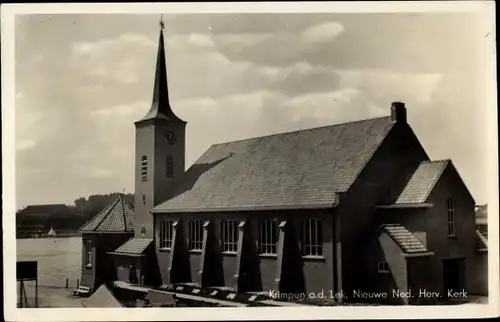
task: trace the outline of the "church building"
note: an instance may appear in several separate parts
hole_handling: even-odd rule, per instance
[[[154,288],[179,283],[191,283],[203,288],[224,287],[239,293],[256,292],[299,292],[332,294],[341,292],[347,295],[346,301],[353,300],[353,292],[386,292],[425,289],[446,295],[448,290],[468,290],[474,277],[478,253],[478,236],[475,226],[475,202],[451,160],[430,160],[412,129],[404,103],[394,102],[387,110],[387,116],[212,145],[189,169],[185,169],[187,122],[176,116],[169,100],[163,30],[160,30],[152,104],[146,115],[136,122],[135,163],[135,209],[116,201],[121,210],[134,213],[133,226],[120,226],[123,232],[116,235],[122,243],[113,249],[106,249],[106,261],[112,262],[115,271],[108,279]],[[408,299],[390,297],[391,302],[410,304]]]

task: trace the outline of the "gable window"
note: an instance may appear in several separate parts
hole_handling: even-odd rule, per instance
[[[236,221],[232,220],[226,220],[222,221],[222,251],[225,252],[237,252],[238,233]]]
[[[378,262],[378,272],[381,273],[388,273],[390,272],[388,263],[385,260],[383,261]]]
[[[159,248],[162,249],[170,249],[172,248],[173,240],[173,221],[169,220],[162,220],[160,224],[159,244]]]
[[[302,245],[302,252],[303,256],[322,256],[322,228],[321,221],[317,219],[313,218],[309,218],[304,221],[302,227],[302,239],[301,237]]]
[[[91,266],[92,268],[92,245],[91,240],[87,240],[85,250],[86,250],[85,255],[85,259],[86,267],[90,268]]]
[[[264,219],[259,222],[259,231],[258,246],[258,250],[260,254],[276,254],[278,236],[277,229],[277,224],[276,220],[272,219]]]
[[[173,156],[169,155],[166,158],[166,177],[169,178],[173,178],[174,176],[173,158]]]
[[[142,156],[141,161],[141,179],[142,181],[146,181],[147,179],[147,166],[148,159],[147,161],[147,156]]]
[[[448,198],[447,203],[448,224],[448,237],[452,237],[456,236],[455,225],[455,200],[451,198]]]
[[[203,238],[203,228],[202,221],[200,220],[192,220],[189,224],[189,250],[202,250]]]

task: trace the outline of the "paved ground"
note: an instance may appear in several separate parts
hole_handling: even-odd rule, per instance
[[[39,286],[38,291],[38,307],[43,308],[78,308],[83,307],[82,302],[86,298],[78,297],[73,295],[73,288],[54,287],[44,286]],[[28,307],[35,307],[35,288],[33,283],[25,283],[26,293],[28,300]],[[488,304],[488,298],[484,296],[478,296],[470,295],[468,298],[468,302],[461,305],[474,304]],[[363,306],[367,306],[367,304],[351,304],[349,306],[353,305],[355,306],[359,305]],[[18,297],[18,303],[19,301],[19,295]]]
[[[38,307],[41,308],[76,308],[83,307],[82,302],[84,298],[75,296],[72,294],[73,289],[60,288],[43,286],[39,286],[38,291]],[[27,284],[26,282],[26,293],[28,300],[28,307],[32,308],[35,307],[35,287]],[[18,308],[19,306],[19,294],[18,296]]]

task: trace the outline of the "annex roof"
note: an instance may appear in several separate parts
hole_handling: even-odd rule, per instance
[[[185,212],[304,208],[321,208],[332,207],[338,202],[337,193],[347,191],[392,128],[395,122],[388,116],[329,126],[261,137],[214,145],[209,148],[187,171],[174,192],[172,198],[154,208],[153,212]]]
[[[397,199],[395,204],[418,204],[425,203],[428,197],[444,170],[451,160],[441,160],[437,161],[422,161],[419,166],[413,174],[411,178]]]
[[[92,307],[96,308],[115,307],[124,307],[120,302],[106,286],[107,285],[103,284],[87,299],[82,302],[84,307],[92,308]]]
[[[481,250],[487,250],[488,246],[488,244],[487,233],[486,235],[480,231],[478,229],[476,232],[476,249]]]
[[[133,232],[134,229],[135,217],[134,209],[126,202],[122,195],[120,195],[105,207],[100,213],[95,216],[80,228],[81,233],[82,232]]]
[[[384,224],[381,228],[387,235],[393,239],[396,244],[400,247],[404,254],[425,254],[430,252],[419,239],[415,236],[407,229],[403,226],[399,224]]]
[[[115,251],[109,253],[111,253],[117,255],[142,255],[148,246],[153,242],[153,238],[131,238],[123,244],[116,249]]]

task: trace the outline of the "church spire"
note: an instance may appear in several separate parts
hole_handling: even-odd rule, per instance
[[[170,105],[169,98],[167,78],[167,74],[164,39],[163,33],[164,27],[163,16],[160,20],[160,31],[158,49],[154,82],[153,98],[151,108],[141,121],[145,120],[156,119],[172,120],[183,121],[174,114]]]

